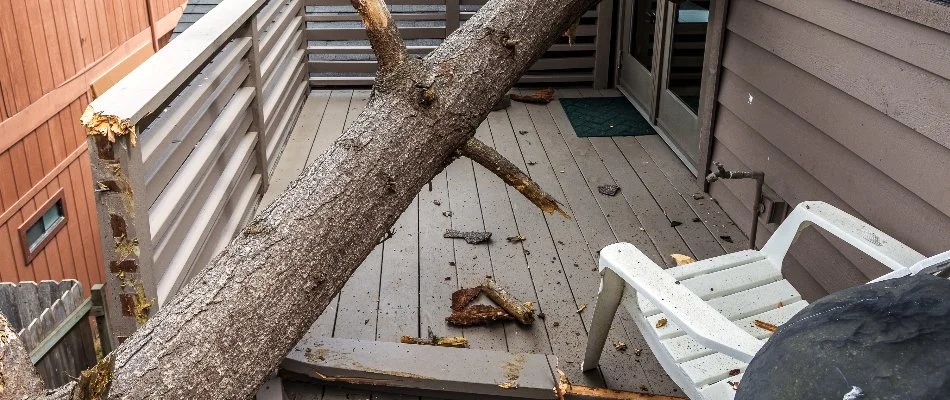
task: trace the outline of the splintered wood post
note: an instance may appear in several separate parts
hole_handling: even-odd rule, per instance
[[[487,278],[482,285],[482,291],[492,300],[502,308],[513,316],[520,323],[526,325],[531,325],[534,321],[534,311],[532,302],[523,302],[511,295],[504,289],[500,287],[491,278]]]
[[[105,290],[104,285],[100,284],[95,284],[91,289],[91,297],[93,308],[90,313],[95,317],[102,355],[111,353],[115,346],[110,326],[109,315],[107,310]]]

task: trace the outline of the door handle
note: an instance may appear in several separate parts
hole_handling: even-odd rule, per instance
[[[648,23],[653,24],[655,24],[656,20],[656,12],[654,11],[647,11],[646,14],[647,18],[646,18]]]

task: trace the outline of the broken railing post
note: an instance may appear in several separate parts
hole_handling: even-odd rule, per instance
[[[112,334],[110,324],[111,326],[107,305],[105,289],[104,284],[95,284],[91,290],[92,309],[90,310],[90,314],[95,317],[98,332],[100,341],[100,346],[103,354],[110,354],[115,347],[115,339]]]

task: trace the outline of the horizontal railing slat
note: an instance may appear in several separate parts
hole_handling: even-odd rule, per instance
[[[287,0],[270,0],[267,4],[263,6],[259,12],[252,18],[252,29],[256,29],[258,35],[263,36],[263,34],[269,31],[274,20],[274,18],[278,11],[286,5]]]
[[[299,16],[300,10],[302,6],[300,0],[296,0],[289,5],[280,15],[278,20],[274,22],[270,30],[261,37],[259,52],[264,55],[270,54],[277,39],[285,32],[289,30],[294,31],[298,31],[302,23],[302,17]]]
[[[170,96],[190,78],[260,7],[266,0],[227,0],[210,11],[174,40],[140,65],[110,89],[90,103],[89,107],[94,111],[136,124],[146,116],[158,110]]]
[[[287,63],[277,76],[278,85],[274,88],[273,92],[269,92],[265,91],[264,96],[265,96],[264,111],[265,121],[271,120],[277,108],[275,108],[282,92],[291,84],[290,77],[295,76],[294,72],[299,68],[304,68],[303,63],[297,62],[295,63]],[[296,51],[293,60],[302,60],[304,51],[301,49]]]
[[[277,153],[285,144],[293,128],[292,122],[297,118],[305,100],[309,85],[304,79],[306,68],[300,68],[298,75],[297,73],[296,87],[290,93],[290,103],[287,109],[296,111],[289,113],[284,113],[278,124],[272,130],[266,152],[269,162],[268,171],[272,170],[278,160]]]
[[[266,83],[279,65],[281,60],[289,54],[293,54],[294,50],[299,49],[302,35],[304,35],[299,31],[288,29],[280,38],[277,43],[275,50],[266,56],[261,63],[262,75],[262,81]],[[300,17],[295,18],[299,21]]]
[[[422,12],[416,13],[402,13],[394,12],[391,14],[394,21],[444,21],[447,15],[443,12],[438,12],[426,13]],[[313,22],[357,22],[361,21],[360,16],[356,13],[329,14],[307,15],[304,21]]]
[[[279,94],[279,100],[274,110],[292,110],[291,108],[287,108],[294,92],[297,88],[298,83],[302,82],[307,67],[298,61],[291,77],[287,80],[287,84]],[[273,112],[269,115],[265,115],[265,127],[264,142],[269,144],[267,154],[270,154],[269,142],[274,132],[275,126],[281,118],[284,118],[291,114],[291,112]]]
[[[226,46],[214,59],[209,65],[204,68],[169,106],[167,111],[153,121],[142,133],[139,144],[146,170],[151,171],[157,169],[159,160],[169,144],[176,139],[173,135],[180,132],[183,122],[202,112],[198,107],[206,106],[205,102],[231,75],[236,64],[240,63],[250,48],[251,42],[248,37],[240,40],[236,40]]]
[[[192,153],[185,164],[183,164],[153,207],[149,211],[149,219],[153,243],[162,243],[167,231],[174,223],[184,220],[187,226],[187,209],[197,200],[200,204],[199,187],[209,178],[214,179],[211,175],[212,167],[223,155],[231,139],[246,132],[246,127],[251,121],[242,122],[249,117],[248,108],[253,97],[253,91],[249,91],[244,88],[234,95],[231,101],[218,117],[205,136]]]
[[[342,28],[320,29],[313,29],[307,28],[307,40],[366,40],[366,34],[364,28]],[[400,28],[401,37],[408,40],[415,39],[444,39],[446,36],[444,25],[440,27],[404,27]]]
[[[226,205],[225,210],[230,216],[226,221],[217,223],[211,233],[208,242],[200,252],[190,267],[181,273],[186,276],[193,276],[201,267],[205,265],[226,246],[250,217],[255,208],[257,197],[262,181],[260,174],[252,174],[243,187],[239,187],[238,194],[234,195]],[[177,292],[181,284],[172,287],[172,293]]]
[[[214,123],[221,112],[226,108],[232,97],[250,72],[247,63],[243,61],[234,67],[223,86],[219,87],[208,100],[205,106],[199,109],[187,119],[172,141],[168,145],[167,155],[152,169],[147,170],[144,178],[146,185],[146,202],[152,207],[179,169],[185,162],[194,148]]]
[[[183,245],[178,250],[159,280],[157,294],[160,305],[173,293],[172,289],[179,286],[188,276],[182,272],[188,270],[207,241],[215,223],[228,200],[236,187],[243,183],[238,178],[248,170],[253,169],[255,161],[252,150],[258,139],[257,133],[251,132],[242,137],[238,147],[232,155],[226,168],[211,193],[204,199],[201,211],[195,219],[191,221],[191,229],[182,241]]]

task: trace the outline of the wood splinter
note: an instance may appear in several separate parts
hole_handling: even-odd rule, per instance
[[[400,337],[400,342],[406,344],[427,345],[444,347],[465,348],[469,348],[469,341],[463,337],[445,337],[431,336],[428,338],[418,338],[405,335]]]
[[[576,385],[572,384],[562,370],[556,368],[556,371],[559,376],[558,381],[554,390],[559,400],[564,400],[565,398],[576,399],[624,400],[682,400],[681,398],[668,396],[616,390],[604,388],[599,388]]]
[[[498,176],[507,184],[515,188],[530,201],[546,213],[551,214],[556,212],[570,220],[570,215],[560,207],[560,203],[549,194],[544,191],[540,186],[511,162],[491,147],[472,137],[458,151],[460,155],[467,157],[491,171]]]

